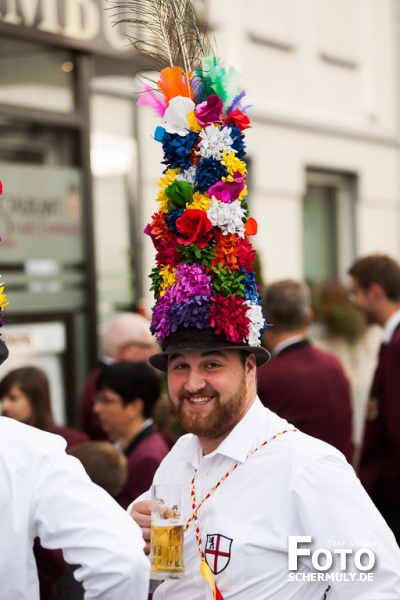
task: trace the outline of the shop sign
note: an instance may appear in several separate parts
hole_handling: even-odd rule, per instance
[[[7,264],[25,263],[27,275],[57,276],[54,264],[80,264],[83,260],[81,180],[81,174],[78,168],[35,165],[26,165],[7,163],[0,165],[4,189],[0,206],[0,224],[3,238],[1,242],[1,262]]]
[[[118,28],[113,26],[113,16],[115,9],[108,0],[0,0],[0,32],[15,35],[29,36],[37,41],[50,42],[53,37],[53,43],[61,44],[102,54],[107,54],[122,58],[132,55],[132,49],[120,26]]]

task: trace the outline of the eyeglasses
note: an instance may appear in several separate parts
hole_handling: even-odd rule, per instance
[[[351,303],[355,303],[354,302],[356,298],[356,290],[350,289],[348,291],[347,289],[346,296],[347,300]]]
[[[358,286],[354,286],[354,287],[349,288],[346,293],[346,297],[349,302],[354,304],[357,299],[357,296],[360,291],[364,291],[363,288],[362,288]]]
[[[121,400],[111,399],[101,395],[97,395],[93,396],[92,401],[94,405],[103,405],[101,406],[109,407],[113,405],[117,405],[122,406],[122,402]]]

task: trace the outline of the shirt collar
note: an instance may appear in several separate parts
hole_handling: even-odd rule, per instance
[[[386,344],[390,343],[395,331],[400,324],[400,309],[392,315],[386,323],[383,330],[383,338],[382,343]]]
[[[136,437],[143,431],[149,427],[155,422],[152,418],[148,418],[142,425],[135,436]],[[124,452],[124,447],[120,440],[116,440],[113,444],[119,451]]]
[[[289,338],[288,338],[277,344],[271,353],[272,357],[275,357],[279,355],[282,351],[282,350],[291,345],[299,341],[306,339],[306,336],[302,335],[296,335]]]

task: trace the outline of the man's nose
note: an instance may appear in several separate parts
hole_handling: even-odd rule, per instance
[[[101,406],[99,402],[94,402],[92,406],[92,411],[96,414],[98,414],[101,410]]]
[[[184,386],[187,392],[192,393],[192,394],[198,392],[204,388],[206,384],[205,378],[199,370],[191,368],[189,372]]]
[[[0,403],[1,412],[4,414],[5,410],[6,412],[8,408],[10,403],[7,397],[3,397]]]

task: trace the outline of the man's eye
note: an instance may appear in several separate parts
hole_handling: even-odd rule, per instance
[[[216,362],[210,362],[206,364],[206,368],[211,369],[217,368],[221,366],[220,363]]]
[[[173,368],[171,369],[180,371],[186,368],[186,364],[182,363],[177,363],[171,367]]]

